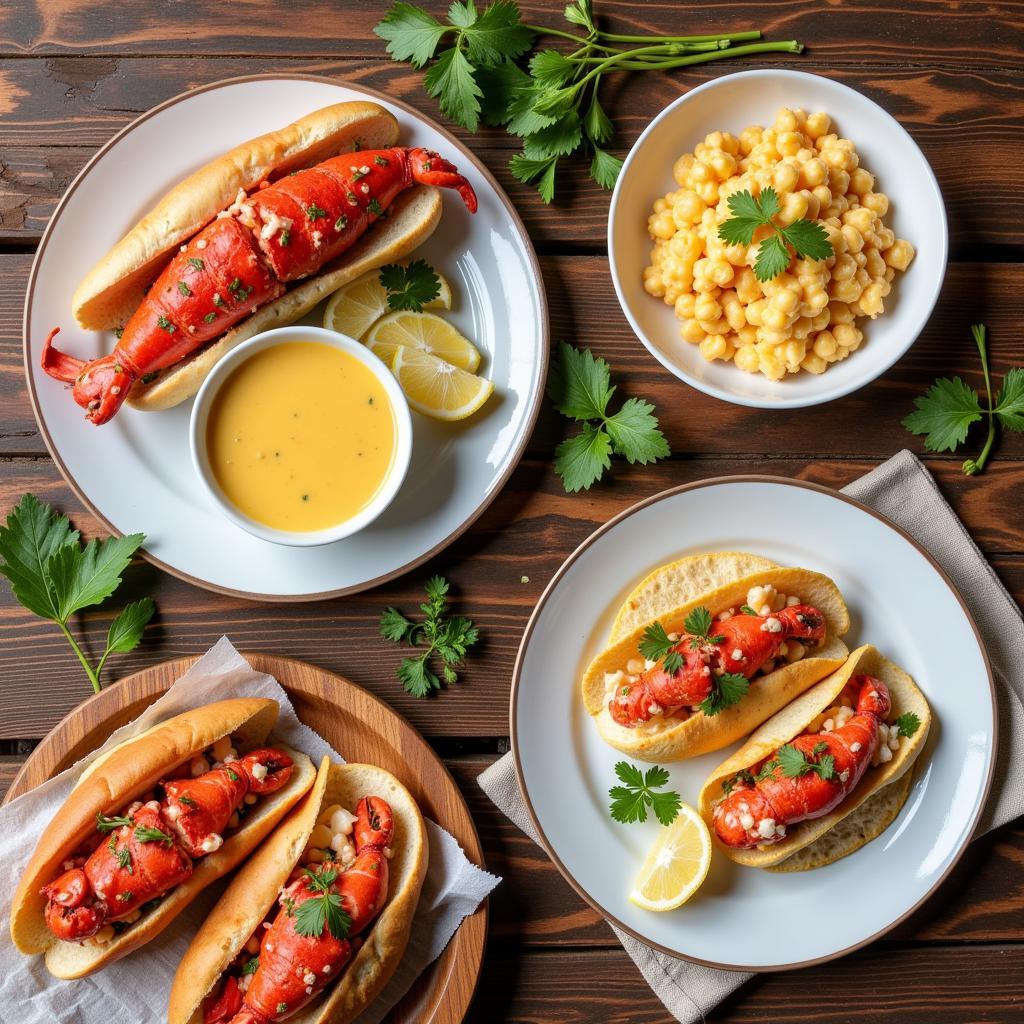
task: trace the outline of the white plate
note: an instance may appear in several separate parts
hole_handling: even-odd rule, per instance
[[[91,160],[60,203],[47,228],[33,266],[25,306],[25,349],[29,390],[43,437],[63,474],[84,503],[115,533],[145,532],[145,557],[169,572],[206,588],[258,599],[307,600],[366,589],[421,564],[466,529],[496,495],[519,460],[540,409],[548,350],[546,300],[536,258],[520,219],[490,173],[461,143],[410,107],[365,88],[311,76],[269,75],[218,82],[167,101],[128,126]],[[83,358],[110,352],[115,340],[110,333],[87,333],[75,327],[71,313],[72,291],[89,267],[174,183],[237,143],[335,102],[369,98],[391,109],[401,124],[401,144],[435,148],[456,163],[478,192],[479,212],[470,217],[456,194],[445,191],[442,224],[418,251],[453,283],[454,305],[451,319],[483,352],[482,372],[495,380],[495,394],[479,414],[462,423],[444,424],[415,415],[413,462],[400,494],[384,515],[359,535],[321,548],[288,548],[255,538],[227,520],[205,493],[190,464],[188,441],[190,402],[162,413],[141,413],[124,406],[113,422],[98,428],[89,425],[62,386],[39,369],[40,346],[53,325],[64,324],[59,347]],[[321,306],[302,322],[320,325]]]
[[[937,300],[946,269],[948,244],[945,208],[935,175],[914,140],[894,118],[866,96],[834,80],[795,70],[751,70],[717,78],[686,93],[663,110],[642,134],[628,155],[616,186],[610,208],[608,234],[610,268],[620,304],[637,337],[670,372],[705,393],[736,404],[769,409],[801,407],[823,403],[855,391],[880,375],[901,357],[920,334]],[[781,107],[827,112],[836,131],[853,141],[863,166],[876,175],[876,189],[887,194],[892,202],[885,220],[898,236],[912,241],[917,253],[907,272],[899,275],[878,319],[857,321],[866,339],[846,360],[830,365],[821,376],[803,372],[778,382],[740,370],[731,362],[706,362],[695,345],[681,340],[673,309],[644,291],[642,279],[652,245],[646,226],[654,199],[678,188],[671,171],[675,160],[717,129],[738,133],[751,124],[770,125]]]
[[[543,595],[525,633],[513,677],[511,733],[521,787],[543,843],[564,876],[596,910],[643,941],[670,954],[716,967],[765,971],[805,965],[842,955],[880,936],[924,901],[951,869],[970,837],[982,808],[994,765],[994,703],[991,673],[974,624],[948,579],[915,542],[864,505],[816,485],[767,477],[729,477],[669,490],[629,509],[594,533],[564,564]],[[646,824],[618,825],[608,816],[608,788],[616,783],[612,766],[624,756],[601,741],[578,696],[581,669],[604,645],[617,607],[632,588],[652,569],[683,555],[716,550],[749,550],[787,565],[816,569],[835,579],[851,611],[850,648],[869,641],[913,675],[931,704],[935,720],[906,805],[887,831],[851,856],[815,871],[781,874],[741,867],[716,853],[707,881],[691,901],[675,912],[656,914],[632,906],[626,894],[660,826],[651,817]],[[694,807],[704,779],[736,747],[669,766],[672,786]]]

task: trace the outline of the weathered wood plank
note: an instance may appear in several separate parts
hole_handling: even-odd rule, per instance
[[[384,4],[333,3],[328,0],[292,0],[284,17],[276,4],[206,5],[192,8],[186,17],[177,5],[156,5],[137,0],[114,4],[100,0],[13,0],[0,17],[0,54],[98,53],[290,56],[294,55],[379,56],[384,44],[371,31],[388,6]],[[796,38],[811,46],[814,56],[830,63],[875,63],[1018,64],[1024,41],[1018,5],[1011,2],[938,4],[924,0],[906,0],[898,10],[878,0],[855,6],[831,6],[825,19],[816,3],[770,0],[710,4],[630,3],[625,0],[603,0],[596,7],[605,29],[622,33],[713,33],[759,29],[772,39]],[[571,30],[561,17],[561,5],[534,0],[520,4],[526,21]],[[427,2],[426,7],[439,17],[447,5]]]
[[[1024,1000],[1024,960],[1017,946],[986,945],[980,948],[894,950],[887,946],[878,945],[841,960],[801,971],[769,975],[752,980],[706,1017],[707,1024],[830,1024],[932,1024],[940,1020],[1001,1024],[1019,1021]],[[492,942],[485,963],[482,983],[468,1018],[475,1020],[499,1020],[527,1024],[580,1024],[597,1020],[605,1024],[667,1024],[672,1020],[624,951],[560,951],[537,955],[523,955]]]
[[[653,402],[673,451],[678,455],[721,456],[784,456],[814,458],[822,455],[822,436],[832,437],[826,457],[884,458],[905,445],[922,452],[921,441],[905,432],[900,421],[913,409],[913,400],[939,375],[958,374],[980,387],[980,367],[967,325],[982,318],[990,327],[993,368],[997,375],[1020,360],[1018,296],[1024,292],[1024,264],[955,264],[950,267],[939,304],[926,330],[904,358],[879,380],[855,394],[823,406],[775,415],[722,402],[691,389],[666,372],[634,337],[618,306],[604,257],[543,257],[541,264],[550,306],[552,338],[588,347],[611,363],[623,394],[639,395]],[[26,255],[0,255],[0,399],[5,409],[0,429],[0,454],[44,454],[27,396],[22,361],[22,306],[31,258]],[[548,456],[567,426],[546,404],[530,446],[531,452]],[[1002,458],[1024,456],[1024,436],[1008,434],[1002,443]],[[68,311],[55,311],[54,322],[68,326],[66,345],[74,351],[74,332]]]
[[[0,101],[5,147],[0,153],[0,242],[37,238],[55,200],[94,149],[139,114],[186,89],[227,77],[268,71],[261,59],[75,57],[0,61]],[[842,69],[810,60],[799,68],[833,76],[870,95],[908,127],[934,167],[948,204],[953,252],[988,245],[1024,245],[1024,164],[1011,158],[1024,125],[1024,96],[1018,72],[932,70],[861,66]],[[584,161],[565,161],[560,168],[557,203],[545,208],[532,188],[513,180],[506,165],[515,141],[496,129],[483,129],[476,136],[456,129],[492,169],[518,206],[537,245],[553,246],[566,241],[588,245],[603,244],[609,195],[590,181]],[[631,145],[652,117],[682,92],[730,69],[723,64],[716,69],[643,76],[614,84],[606,101],[617,126],[614,147],[621,152]],[[274,70],[327,75],[374,87],[440,118],[436,102],[422,91],[421,76],[406,67],[382,62],[277,61]],[[970,173],[964,173],[963,153],[970,152]]]
[[[674,460],[660,468],[624,467],[609,484],[584,495],[565,495],[547,462],[527,459],[475,528],[421,570],[367,594],[308,605],[259,605],[203,592],[142,563],[129,572],[118,602],[153,594],[160,610],[140,650],[115,659],[110,671],[121,676],[160,659],[204,651],[226,632],[238,646],[302,658],[346,675],[386,699],[428,736],[504,736],[508,730],[508,683],[522,630],[541,591],[563,560],[597,526],[641,498],[672,485],[729,473],[757,471],[804,478],[838,487],[872,468],[872,463],[858,460],[805,464],[802,460]],[[0,589],[0,690],[5,695],[0,738],[38,738],[88,694],[87,680],[57,629],[23,611],[3,585]],[[417,700],[405,694],[393,674],[402,654],[377,636],[376,620],[387,605],[415,610],[428,573],[442,572],[452,581],[458,609],[477,621],[484,639],[455,688],[431,700]],[[1021,462],[997,461],[983,477],[966,480],[953,462],[931,463],[975,539],[995,555],[993,562],[1017,600],[1024,602],[1024,562],[1018,501],[1024,475]],[[68,512],[88,537],[97,533],[97,524],[80,509],[48,460],[0,461],[0,510],[7,511],[27,489]],[[93,648],[101,643],[113,611],[87,613],[78,628]],[[46,679],[46,701],[39,697],[39,679]]]

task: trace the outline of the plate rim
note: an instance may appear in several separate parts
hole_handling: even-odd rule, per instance
[[[247,649],[238,653],[256,670],[272,675],[287,693],[290,688],[276,676],[276,665],[284,663],[325,675],[359,692],[361,698],[379,706],[385,714],[393,716],[418,739],[447,779],[461,806],[470,832],[454,838],[472,863],[486,872],[487,866],[478,828],[463,793],[445,763],[418,729],[387,702],[347,676],[301,658]],[[70,729],[85,707],[104,701],[112,701],[123,683],[169,671],[175,679],[202,658],[202,654],[191,654],[159,661],[120,678],[97,693],[92,694],[60,719],[28,755],[17,772],[0,803],[5,805],[22,794],[15,791],[25,785],[29,770],[49,752],[50,740]],[[459,925],[439,957],[424,970],[446,968],[438,995],[448,991],[456,965],[449,953],[467,923],[479,918],[482,931],[477,947],[464,951],[475,957],[472,988],[463,989],[464,999],[450,1020],[464,1020],[474,1001],[482,975],[490,928],[490,899],[488,895]],[[444,1005],[436,1001],[424,1023],[437,1020]],[[148,706],[168,691],[165,687],[144,696]],[[422,973],[408,990],[414,989]],[[54,773],[51,768],[47,778],[52,778]],[[35,785],[24,791],[31,792]],[[462,941],[474,941],[471,937]]]
[[[264,72],[225,78],[180,92],[143,112],[99,147],[72,181],[52,212],[34,255],[26,288],[22,320],[22,359],[33,416],[49,454],[65,482],[85,508],[115,537],[124,536],[85,493],[65,464],[49,432],[39,404],[30,357],[30,320],[37,275],[49,242],[66,204],[106,152],[140,125],[170,107],[205,92],[254,81],[302,81],[341,86],[374,101],[389,103],[439,133],[490,184],[522,242],[538,295],[540,307],[540,351],[534,391],[519,440],[504,471],[494,477],[489,491],[467,517],[451,532],[426,551],[393,570],[351,586],[300,594],[282,594],[234,589],[207,581],[184,571],[159,558],[142,545],[138,552],[146,561],[174,577],[208,591],[252,601],[270,601],[291,604],[327,600],[375,589],[421,566],[462,536],[499,496],[522,459],[539,418],[549,364],[550,344],[549,308],[544,281],[535,248],[519,214],[503,188],[474,152],[451,132],[409,103],[368,86],[325,75],[282,72]]]
[[[628,152],[610,201],[606,233],[609,266],[617,301],[634,334],[651,356],[669,372],[687,386],[725,403],[747,408],[777,411],[817,407],[835,401],[866,388],[884,375],[916,344],[935,312],[949,269],[949,219],[942,190],[934,170],[914,136],[897,118],[868,94],[836,78],[794,68],[765,67],[743,70],[712,78],[692,88],[667,104],[655,115]],[[642,330],[626,300],[615,260],[614,225],[619,199],[634,158],[646,140],[669,114],[699,93],[710,92],[727,80],[767,78],[775,76],[812,85],[824,81],[831,87],[853,94],[871,104],[882,119],[891,123],[920,155],[927,173],[926,177],[938,200],[943,243],[940,274],[913,338],[870,378],[847,385],[837,385],[820,395],[794,399],[781,395],[773,397],[738,395],[710,382],[701,380],[670,360]]]
[[[877,941],[919,910],[938,890],[959,862],[971,841],[990,795],[998,752],[998,699],[993,672],[977,623],[955,584],[934,557],[907,531],[867,504],[828,486],[809,481],[766,474],[736,474],[716,476],[671,487],[632,504],[598,527],[569,555],[546,586],[531,615],[523,634],[513,667],[510,698],[510,741],[517,783],[539,843],[563,877],[580,897],[609,923],[645,945],[675,959],[721,970],[765,974],[808,967],[838,959]],[[688,491],[731,484],[751,482],[777,484],[813,491],[839,500],[869,514],[910,544],[932,566],[958,603],[974,635],[988,679],[992,717],[991,728],[991,752],[983,789],[962,840],[946,868],[918,900],[884,927],[859,941],[829,954],[787,964],[753,965],[727,963],[704,959],[674,950],[643,935],[608,911],[580,885],[559,857],[540,823],[524,781],[516,722],[518,696],[525,652],[544,607],[570,568],[589,547],[618,524],[651,505]]]

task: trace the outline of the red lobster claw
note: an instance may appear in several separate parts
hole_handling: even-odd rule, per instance
[[[455,166],[435,152],[422,148],[412,148],[408,154],[410,171],[413,179],[418,182],[438,187],[453,188],[459,193],[470,213],[476,213],[478,206],[477,198],[472,187],[466,178],[458,172]]]

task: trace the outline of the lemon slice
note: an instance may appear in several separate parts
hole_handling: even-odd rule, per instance
[[[698,889],[706,877],[711,862],[711,841],[708,828],[695,809],[683,803],[676,819],[662,830],[641,868],[629,897],[631,902],[644,909],[661,912],[675,909],[687,901]]]
[[[399,345],[394,354],[392,370],[413,409],[436,419],[450,421],[461,420],[473,414],[487,401],[494,388],[493,382],[472,374],[419,349]]]
[[[449,323],[434,313],[398,311],[386,315],[375,324],[365,338],[365,344],[386,363],[391,363],[398,348],[407,347],[433,355],[463,370],[474,373],[480,364],[480,355],[476,348]]]
[[[324,313],[323,324],[325,328],[333,330],[361,341],[373,325],[388,312],[387,290],[380,283],[378,270],[373,270],[337,290],[329,300]],[[449,283],[441,274],[436,272],[440,283],[440,291],[436,298],[425,304],[425,308],[451,309],[452,295]]]

